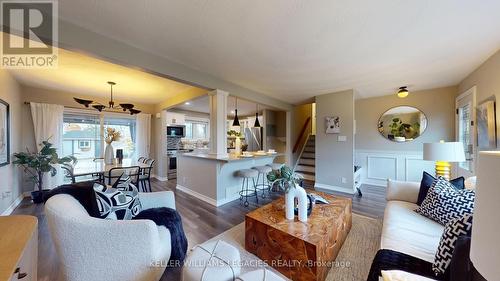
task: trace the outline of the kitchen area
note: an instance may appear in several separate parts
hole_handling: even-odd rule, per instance
[[[167,176],[169,180],[177,178],[177,189],[183,191],[215,206],[219,206],[239,198],[239,193],[241,186],[241,179],[237,177],[238,170],[275,163],[286,163],[287,159],[286,155],[290,148],[287,142],[287,112],[243,99],[227,95],[223,96],[224,108],[218,108],[216,117],[213,113],[216,106],[212,96],[206,95],[165,110],[162,114],[164,119],[166,139]]]

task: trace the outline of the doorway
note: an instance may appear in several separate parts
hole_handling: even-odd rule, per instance
[[[463,143],[466,159],[466,161],[457,164],[455,170],[457,177],[463,176],[463,177],[467,178],[475,175],[475,162],[477,149],[476,144],[476,87],[473,87],[460,95],[456,99],[456,141]]]

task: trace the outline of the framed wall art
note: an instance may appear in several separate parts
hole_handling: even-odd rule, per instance
[[[0,167],[10,164],[10,119],[9,104],[6,102],[0,99]]]
[[[334,117],[326,117],[326,134],[336,134],[340,133],[340,117],[336,116],[332,116]]]
[[[477,106],[477,110],[476,114],[477,116],[477,120],[478,148],[481,150],[495,149],[497,147],[496,132],[495,101],[489,100]]]

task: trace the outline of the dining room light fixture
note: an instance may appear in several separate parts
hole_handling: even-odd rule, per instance
[[[409,95],[409,91],[407,90],[407,86],[401,86],[403,87],[399,87],[399,89],[397,93],[397,96],[400,98],[404,98],[408,96]]]
[[[141,112],[140,110],[134,108],[135,106],[134,104],[128,103],[121,103],[117,106],[115,106],[115,103],[113,99],[113,86],[117,84],[116,83],[112,81],[111,81],[106,82],[110,85],[110,101],[108,102],[108,106],[98,103],[100,102],[95,102],[91,100],[87,100],[73,97],[75,98],[73,99],[78,103],[88,108],[91,106],[95,109],[101,112],[106,109],[127,111],[132,115],[137,114]]]
[[[232,126],[240,126],[239,118],[238,117],[237,102],[237,97],[235,97],[235,111],[234,109],[235,115]]]
[[[256,112],[255,117],[256,115],[255,119],[256,118],[255,120],[254,127],[259,128],[261,127],[261,125],[258,118],[258,104],[256,104]]]

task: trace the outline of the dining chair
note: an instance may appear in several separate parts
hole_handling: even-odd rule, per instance
[[[141,186],[143,191],[146,192],[152,192],[151,181],[151,176],[152,170],[154,166],[155,160],[153,159],[147,159],[144,163],[150,165],[146,168],[142,168],[141,174],[139,176],[139,186]]]
[[[92,173],[92,178],[95,178],[96,180],[97,181],[103,184],[104,184],[104,178],[102,173],[94,173],[93,175]],[[97,157],[93,159],[93,162],[103,161],[105,159],[102,157]]]
[[[65,177],[69,179],[70,179],[72,184],[76,183],[76,180],[74,174],[74,167],[70,164],[62,164],[61,167],[65,174]]]
[[[108,172],[104,173],[104,180],[105,184],[110,185],[114,185],[118,179],[121,183],[126,181],[126,179],[130,178],[131,182],[132,183],[138,187],[140,171],[140,167],[138,166],[131,166],[129,167],[118,167],[110,169]],[[126,175],[129,177],[123,177],[122,179],[122,175]]]
[[[143,161],[147,158],[143,157],[139,157],[137,161],[143,163],[145,162]]]
[[[75,176],[74,173],[74,163],[72,162],[70,163],[61,164],[61,168],[64,172],[66,178],[70,180],[72,184],[76,183],[76,182],[89,181],[93,181],[100,182],[101,180],[100,174],[85,175],[79,176]],[[80,178],[80,180],[78,181],[75,179]]]

